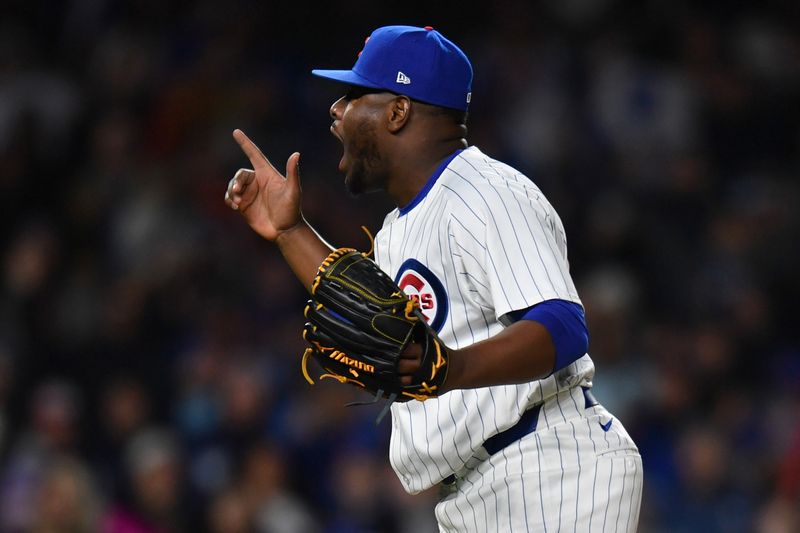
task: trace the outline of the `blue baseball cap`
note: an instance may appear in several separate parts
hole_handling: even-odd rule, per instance
[[[431,27],[387,26],[376,29],[367,39],[352,70],[313,70],[311,74],[356,86],[384,90],[404,95],[416,100],[434,105],[466,111],[470,102],[473,71],[469,60],[460,48]]]

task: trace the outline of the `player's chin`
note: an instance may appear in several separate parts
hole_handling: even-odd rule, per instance
[[[347,192],[354,196],[358,196],[364,192],[364,185],[363,181],[359,177],[350,172],[346,172],[344,181]]]

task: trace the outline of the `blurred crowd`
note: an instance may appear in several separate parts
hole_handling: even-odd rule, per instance
[[[387,461],[389,423],[373,424],[380,406],[343,407],[363,396],[322,382],[311,388],[300,375],[304,292],[272,245],[259,240],[222,201],[227,180],[247,161],[229,135],[236,126],[247,132],[280,170],[292,150],[302,153],[305,216],[333,243],[368,248],[361,224],[376,232],[389,205],[384,197],[349,198],[336,171],[341,146],[328,132],[328,110],[342,89],[308,75],[311,68],[348,68],[372,28],[388,23],[431,24],[465,48],[476,69],[468,137],[485,152],[518,167],[537,183],[559,211],[568,233],[572,271],[587,311],[597,396],[628,428],[642,451],[645,479],[641,532],[800,532],[800,335],[795,307],[800,295],[800,106],[800,14],[791,0],[756,3],[597,0],[508,0],[468,12],[462,2],[317,3],[80,0],[33,3],[11,0],[0,6],[0,454],[0,531],[147,533],[183,531],[293,533],[434,532],[435,490],[414,497],[404,494]]]

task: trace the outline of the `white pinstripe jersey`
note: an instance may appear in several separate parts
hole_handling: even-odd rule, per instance
[[[375,239],[375,259],[382,269],[395,279],[411,297],[418,298],[424,314],[448,347],[459,349],[501,332],[506,314],[552,298],[581,303],[568,269],[565,232],[559,216],[534,183],[510,166],[490,158],[473,146],[457,154],[406,208],[390,211]],[[430,487],[463,468],[488,438],[513,426],[527,408],[572,387],[591,385],[595,367],[588,354],[548,378],[522,384],[452,391],[434,399],[393,404],[390,461],[407,491],[415,493]]]

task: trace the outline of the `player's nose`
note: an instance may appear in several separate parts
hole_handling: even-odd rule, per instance
[[[340,120],[341,116],[344,106],[345,97],[343,96],[334,102],[331,106],[329,112],[330,116],[335,120]]]

